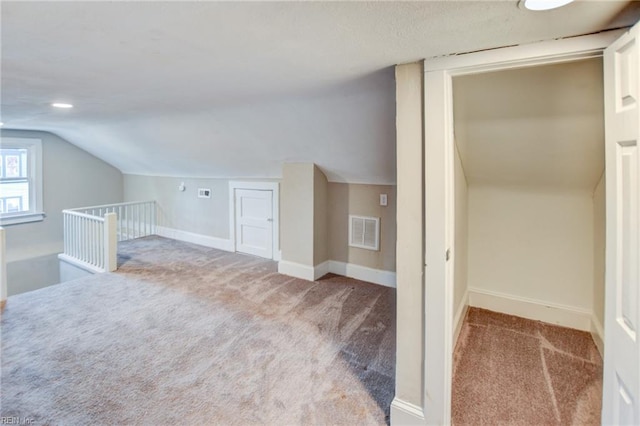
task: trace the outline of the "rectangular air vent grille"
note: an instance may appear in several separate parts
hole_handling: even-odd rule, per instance
[[[350,215],[349,218],[349,246],[372,250],[376,251],[379,250],[379,218]]]

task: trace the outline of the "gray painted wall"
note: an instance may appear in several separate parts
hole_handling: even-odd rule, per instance
[[[10,262],[7,266],[7,290],[8,296],[10,296],[34,290],[59,283],[60,281],[60,263],[56,253],[42,256]]]
[[[396,187],[392,185],[372,185],[360,184],[328,183],[328,224],[329,246],[329,259],[354,264],[380,270],[396,271]],[[348,218],[350,214],[380,218],[380,251],[375,251],[348,246]],[[379,206],[379,194],[387,194],[388,206]]]
[[[282,179],[280,194],[280,239],[284,259],[311,266],[327,260],[335,260],[388,271],[395,271],[396,220],[395,185],[377,185],[328,183],[320,170],[311,163],[284,165],[289,186]],[[124,201],[156,200],[159,208],[159,225],[183,231],[229,240],[229,179],[165,177],[130,175],[124,174]],[[378,252],[348,247],[348,214],[381,217],[381,248]],[[211,199],[197,199],[197,188],[211,188]],[[388,193],[388,207],[379,206],[379,193]],[[300,248],[300,242],[306,239],[315,243],[304,250]],[[289,254],[293,259],[287,259],[287,240],[292,247]],[[177,189],[183,181],[186,189],[183,193]],[[251,179],[251,181],[275,181],[272,179]],[[326,216],[326,220],[313,220],[319,216]],[[285,207],[288,202],[293,206],[288,211]],[[312,234],[322,236],[316,240]],[[307,217],[301,217],[304,211]]]
[[[330,237],[328,234],[329,229],[328,218],[328,211],[330,207],[328,204],[328,182],[325,174],[316,166],[314,166],[313,189],[314,198],[313,202],[314,206],[313,213],[314,236],[313,241],[314,249],[314,267],[330,259],[329,254],[329,246]]]
[[[135,201],[156,200],[158,207],[158,225],[171,228],[203,235],[225,239],[229,239],[229,179],[162,177],[131,175],[125,174],[124,179],[124,195],[125,201]],[[211,188],[211,198],[197,198],[197,188]],[[177,189],[183,182],[186,189],[182,192]]]
[[[281,223],[281,240],[282,260],[308,266],[314,267],[314,177],[315,165],[311,163],[288,163],[283,165],[283,178],[281,188],[281,203],[280,207]]]
[[[6,226],[8,294],[11,295],[29,291],[59,282],[59,269],[56,254],[63,251],[63,232],[62,209],[119,202],[123,201],[123,179],[119,170],[51,133],[34,131],[1,130],[0,135],[6,137],[38,138],[42,140],[43,164],[43,209],[47,216],[44,221]]]

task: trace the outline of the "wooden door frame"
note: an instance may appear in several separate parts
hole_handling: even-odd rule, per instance
[[[229,227],[231,246],[233,253],[237,250],[236,238],[235,203],[235,195],[236,189],[253,190],[271,190],[273,195],[272,204],[273,231],[272,246],[272,260],[279,261],[281,257],[279,237],[280,233],[279,228],[279,182],[273,182],[239,181],[229,181]]]
[[[615,41],[626,30],[614,30],[591,35],[491,50],[456,56],[428,59],[424,60],[424,149],[425,255],[424,328],[425,332],[424,351],[424,399],[423,414],[427,424],[451,424],[451,395],[453,336],[453,281],[454,255],[448,263],[445,259],[445,252],[453,247],[455,209],[454,200],[454,165],[453,108],[452,78],[456,76],[552,64],[601,57],[605,48]]]

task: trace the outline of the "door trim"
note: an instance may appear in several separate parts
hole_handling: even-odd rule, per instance
[[[232,251],[236,253],[235,218],[235,193],[236,189],[255,190],[270,190],[273,194],[272,206],[273,228],[273,260],[279,261],[281,257],[279,237],[280,233],[279,228],[279,182],[273,182],[237,181],[229,181],[229,232]]]
[[[424,353],[424,364],[431,366],[424,369],[424,408],[427,424],[451,424],[451,395],[453,340],[453,272],[455,255],[450,262],[445,260],[445,252],[453,246],[453,229],[455,205],[452,195],[453,187],[454,155],[452,78],[456,76],[566,62],[603,56],[603,50],[627,30],[621,29],[585,36],[535,43],[461,55],[424,60],[424,83],[423,87],[424,115],[423,119],[424,125],[425,232],[425,255],[424,328],[425,332]]]

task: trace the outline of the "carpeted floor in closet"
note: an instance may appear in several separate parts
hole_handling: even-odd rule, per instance
[[[454,354],[454,374],[452,396],[452,418],[455,425],[600,425],[602,381],[602,359],[589,333],[476,308],[470,308],[464,321]]]

